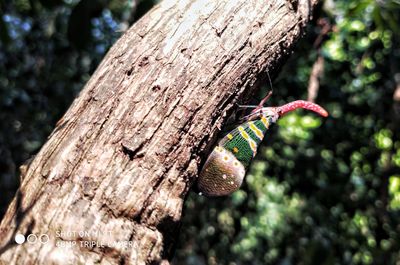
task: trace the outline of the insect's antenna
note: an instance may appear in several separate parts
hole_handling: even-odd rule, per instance
[[[239,120],[240,122],[244,122],[250,119],[250,118],[255,116],[254,112],[251,112],[251,113],[245,116],[240,118]]]
[[[238,108],[243,108],[244,109],[249,108],[253,109],[259,107],[255,105],[238,105],[237,104]]]
[[[255,110],[252,111],[255,112],[256,112],[263,107],[266,101],[272,96],[273,92],[273,88],[272,83],[268,70],[267,69],[267,74],[270,84],[271,89],[268,93],[260,102]]]
[[[249,108],[253,109],[251,113],[248,115],[242,118],[242,120],[245,120],[252,116],[254,116],[254,113],[256,113],[262,109],[266,101],[272,96],[273,92],[273,87],[272,83],[268,70],[266,70],[267,74],[271,89],[268,93],[260,102],[257,106],[251,105],[238,105],[239,108]]]

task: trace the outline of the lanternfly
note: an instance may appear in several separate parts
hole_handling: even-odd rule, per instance
[[[300,100],[291,102],[279,107],[263,107],[264,102],[273,94],[269,93],[251,113],[245,118],[245,122],[230,132],[220,140],[207,159],[200,173],[197,184],[200,194],[208,196],[221,196],[228,195],[240,188],[247,170],[251,161],[256,154],[258,146],[264,138],[266,132],[271,124],[276,123],[277,120],[288,112],[301,108],[313,111],[324,117],[328,117],[328,112],[320,106],[311,102]]]

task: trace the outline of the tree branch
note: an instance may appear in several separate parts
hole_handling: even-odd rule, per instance
[[[238,99],[248,98],[266,73],[282,64],[301,35],[312,10],[311,1],[276,1],[184,0],[180,1],[166,0],[155,7],[128,30],[114,45],[30,165],[16,197],[10,206],[0,226],[1,250],[0,259],[8,264],[76,263],[138,264],[167,262],[180,220],[184,198],[197,175],[199,167],[222,124]],[[17,234],[49,235],[49,243],[16,245],[13,237]],[[85,242],[97,242],[93,245],[85,245]]]

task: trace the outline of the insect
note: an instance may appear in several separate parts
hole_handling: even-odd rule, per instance
[[[328,117],[328,112],[320,106],[314,103],[302,100],[297,100],[278,107],[262,107],[265,102],[272,95],[271,91],[260,103],[258,106],[241,106],[246,107],[254,108],[250,114],[242,119],[243,123],[231,131],[220,140],[207,159],[200,173],[197,185],[200,195],[211,196],[221,196],[228,195],[239,189],[242,183],[248,167],[256,153],[259,145],[263,139],[268,128],[280,118],[287,113],[300,108],[310,110],[324,117]]]

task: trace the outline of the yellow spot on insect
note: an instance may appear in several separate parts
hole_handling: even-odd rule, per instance
[[[256,135],[260,140],[262,139],[264,135],[263,134],[261,130],[252,122],[249,123],[250,128]]]
[[[249,143],[251,148],[254,153],[257,151],[257,146],[254,141],[250,141]]]
[[[264,115],[263,117],[262,115],[261,120],[264,126],[268,129],[269,125],[269,123],[267,119],[266,119]]]
[[[232,134],[228,134],[227,137],[230,141],[231,140],[233,139],[233,135]]]
[[[240,150],[236,147],[234,147],[233,150],[234,153],[238,153],[239,151]]]
[[[230,160],[229,159],[229,157],[228,156],[224,156],[223,160],[224,159],[226,161]]]
[[[247,133],[244,129],[243,127],[239,126],[238,129],[242,137],[247,140],[249,139],[249,135]]]

